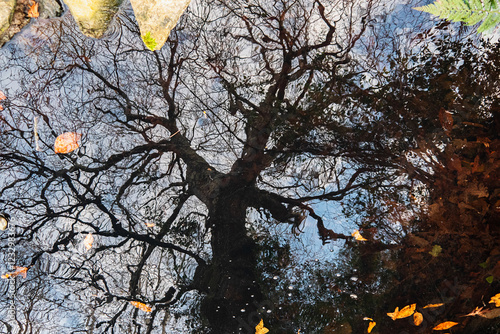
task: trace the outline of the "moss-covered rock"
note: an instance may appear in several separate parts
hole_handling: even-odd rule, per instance
[[[117,11],[123,0],[64,0],[64,2],[68,7],[71,13],[83,34],[95,38],[100,38],[106,31],[110,23]]]
[[[11,20],[13,15],[16,4],[16,0],[0,0],[0,34],[4,33],[4,32],[10,25]]]
[[[141,35],[146,46],[152,50],[159,50],[165,43],[172,29],[174,28],[183,12],[186,10],[191,0],[130,0],[140,29]]]

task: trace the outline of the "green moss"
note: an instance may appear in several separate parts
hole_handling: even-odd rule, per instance
[[[150,32],[145,33],[147,34],[142,35],[142,39],[147,48],[151,50],[152,51],[154,51],[157,45],[157,44],[156,40],[152,37]]]

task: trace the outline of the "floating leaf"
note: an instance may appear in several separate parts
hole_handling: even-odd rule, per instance
[[[372,329],[376,326],[376,322],[372,321],[369,323],[369,325],[367,331],[367,333],[371,333]]]
[[[387,313],[388,316],[391,317],[392,320],[396,320],[397,318],[397,316],[399,312],[399,308],[397,307],[396,307],[394,312],[392,313]]]
[[[35,18],[39,17],[38,4],[39,3],[35,2],[34,3],[30,8],[28,11],[28,17]]]
[[[146,227],[151,228],[155,226],[155,225],[156,224],[152,223],[145,222]]]
[[[3,100],[7,99],[6,98],[6,95],[1,91],[0,92],[0,101]]]
[[[136,301],[130,301],[130,302],[133,306],[142,310],[143,311],[147,312],[151,312],[153,310],[150,307],[143,303]]]
[[[423,315],[421,313],[417,312],[416,311],[413,315],[413,319],[414,323],[416,326],[420,326],[423,321]]]
[[[155,39],[151,36],[151,32],[147,31],[146,34],[142,35],[142,39],[147,48],[151,50],[152,51],[154,51],[157,45],[157,43]]]
[[[435,308],[440,307],[444,305],[444,303],[438,303],[436,304],[429,304],[423,307],[423,309],[430,308]]]
[[[7,279],[11,277],[15,277],[19,275],[20,275],[24,278],[28,277],[27,276],[27,272],[28,268],[26,267],[22,267],[14,266],[15,271],[13,272],[7,273],[1,276],[1,278]]]
[[[416,308],[416,304],[412,304],[404,307],[403,309],[399,310],[398,306],[393,313],[387,313],[388,316],[393,320],[404,318],[411,316],[414,312]]]
[[[429,253],[431,255],[434,257],[440,256],[438,255],[441,253],[442,249],[443,248],[439,245],[434,245],[432,249]]]
[[[269,332],[269,329],[265,328],[263,323],[263,319],[261,319],[261,320],[257,326],[255,327],[256,331],[255,334],[264,334]]]
[[[80,134],[73,132],[67,132],[58,136],[55,141],[54,148],[55,153],[59,153],[64,154],[71,152],[79,147],[78,141],[81,139],[81,134]]]
[[[485,269],[487,268],[489,264],[488,265],[488,261],[486,261],[484,262],[479,264],[479,266]]]
[[[486,279],[486,281],[490,284],[493,282],[494,278],[494,277],[492,274],[490,277],[489,275]]]
[[[450,328],[458,324],[457,322],[448,321],[440,324],[433,328],[433,330],[445,330]]]
[[[500,307],[500,293],[492,297],[490,301],[488,302],[491,303],[495,303],[496,308],[497,307]]]
[[[90,250],[92,247],[92,246],[94,239],[92,235],[92,233],[88,233],[85,239],[84,240],[84,245],[86,249],[86,250]]]
[[[355,230],[352,234],[353,237],[358,241],[367,241],[367,239],[361,236],[360,232],[357,230]]]
[[[364,317],[363,320],[366,320],[373,321],[373,319],[368,317]]]

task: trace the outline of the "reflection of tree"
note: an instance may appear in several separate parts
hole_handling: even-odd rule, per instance
[[[266,290],[259,285],[256,232],[260,227],[251,211],[298,230],[307,215],[316,222],[321,240],[349,239],[318,214],[318,204],[357,199],[356,205],[368,205],[370,198],[386,193],[384,209],[397,202],[389,193],[404,194],[412,185],[399,177],[407,171],[423,184],[429,175],[425,168],[416,168],[403,154],[421,142],[406,136],[418,134],[419,125],[399,131],[403,124],[398,117],[380,118],[369,109],[392,110],[390,81],[388,91],[362,89],[361,67],[351,54],[370,21],[371,2],[355,4],[348,1],[331,4],[286,2],[257,5],[233,3],[207,3],[191,12],[171,36],[161,53],[144,50],[136,27],[123,18],[123,26],[113,34],[114,41],[86,39],[64,21],[44,29],[25,46],[15,52],[9,65],[17,68],[3,113],[0,153],[2,175],[0,197],[18,225],[18,247],[27,247],[18,262],[32,266],[31,275],[42,275],[53,284],[64,287],[45,298],[49,304],[81,310],[87,319],[68,320],[64,326],[78,328],[85,326],[89,332],[156,332],[170,323],[169,310],[201,291],[201,315],[216,332],[229,333],[240,327],[250,332],[260,319],[257,308],[268,298]],[[66,131],[83,132],[82,147],[73,153],[57,156],[50,151],[56,135]],[[389,233],[380,233],[382,241],[366,244],[371,253],[390,248],[389,239],[398,240],[402,234],[386,225],[366,224],[365,231],[375,236],[377,227]],[[34,150],[33,118],[38,116],[41,153]],[[127,301],[142,301],[154,308],[147,317]],[[81,242],[90,231],[96,239],[93,249],[85,253]],[[378,215],[376,204],[370,214]]]

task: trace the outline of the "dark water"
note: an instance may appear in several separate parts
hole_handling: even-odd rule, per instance
[[[442,322],[443,333],[500,333],[499,312],[493,297],[500,292],[500,177],[499,46],[476,35],[474,29],[432,20],[411,8],[422,3],[394,4],[371,2],[224,2],[193,2],[161,51],[151,52],[143,45],[130,10],[121,11],[109,32],[100,40],[84,37],[68,14],[59,19],[34,21],[2,48],[0,89],[6,97],[0,103],[0,209],[9,226],[0,233],[3,260],[0,309],[2,333],[266,333],[366,333],[370,326],[372,333],[435,333]],[[62,133],[71,140],[56,153]]]

